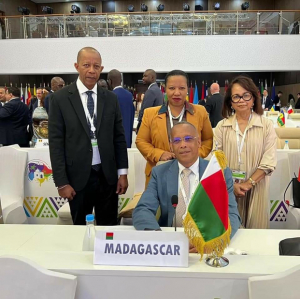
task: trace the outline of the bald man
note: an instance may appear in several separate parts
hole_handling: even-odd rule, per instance
[[[205,106],[206,109],[209,114],[209,118],[211,123],[212,128],[216,127],[219,121],[223,119],[222,115],[221,115],[223,104],[224,99],[223,98],[220,94],[220,88],[219,84],[215,83],[213,83],[210,87],[211,96],[207,99]]]
[[[118,70],[114,69],[108,73],[107,80],[110,91],[111,90],[117,95],[121,111],[124,130],[125,130],[125,135],[127,146],[127,148],[131,148],[132,140],[133,125],[134,121],[135,109],[133,103],[133,97],[131,93],[127,90],[123,88],[122,83],[122,75]]]
[[[51,90],[47,96],[46,97],[44,101],[44,107],[46,110],[49,115],[49,103],[52,93],[53,93],[61,89],[65,86],[65,84],[64,80],[60,77],[53,77],[51,80]]]
[[[103,88],[106,89],[108,89],[108,85],[106,81],[107,80],[101,79],[98,81],[98,85]]]
[[[141,124],[144,112],[145,109],[148,108],[157,106],[161,106],[163,103],[163,95],[161,91],[156,82],[156,74],[154,70],[153,69],[149,69],[144,72],[142,80],[143,80],[143,84],[147,85],[148,89],[145,93],[144,97],[139,114],[138,120],[137,133],[139,129],[139,128]]]
[[[127,177],[128,167],[127,149],[121,113],[116,94],[99,87],[97,82],[103,69],[101,55],[95,48],[87,47],[79,51],[75,68],[80,76],[75,82],[52,94],[50,102],[49,127],[49,139],[50,155],[54,181],[60,196],[69,200],[72,218],[75,225],[86,225],[85,216],[91,214],[94,208],[97,225],[117,225],[118,195],[126,192],[128,185]]]

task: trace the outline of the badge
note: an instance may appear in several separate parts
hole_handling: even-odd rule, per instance
[[[236,183],[241,183],[245,181],[246,179],[246,173],[245,171],[233,170],[232,169],[232,174],[233,182]]]

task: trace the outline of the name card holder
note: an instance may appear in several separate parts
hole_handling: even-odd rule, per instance
[[[37,139],[35,146],[35,148],[49,147],[49,143],[48,139]]]
[[[109,230],[111,231],[97,231],[96,233],[94,257],[94,264],[106,265],[147,266],[172,267],[188,267],[189,246],[188,239],[183,232],[144,231],[127,231],[123,230],[115,231]]]

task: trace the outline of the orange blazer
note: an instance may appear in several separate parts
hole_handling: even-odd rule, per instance
[[[159,114],[160,109],[164,106],[159,106],[145,109],[141,125],[136,140],[136,146],[147,161],[145,170],[146,178],[146,187],[150,179],[152,169],[160,159],[161,155],[166,151],[170,152],[171,151],[167,132],[166,113]],[[188,104],[192,106],[194,114],[191,114],[186,110],[186,121],[189,122],[195,126],[199,134],[201,141],[201,146],[199,149],[199,157],[204,158],[211,152],[213,143],[213,133],[210,121],[206,109],[200,105]]]

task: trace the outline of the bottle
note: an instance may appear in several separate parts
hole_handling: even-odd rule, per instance
[[[285,141],[284,150],[289,150],[288,140]]]
[[[86,230],[83,242],[82,250],[85,251],[94,251],[94,250],[95,232],[96,234],[94,223],[94,215],[92,214],[88,214],[90,215],[86,215]]]

